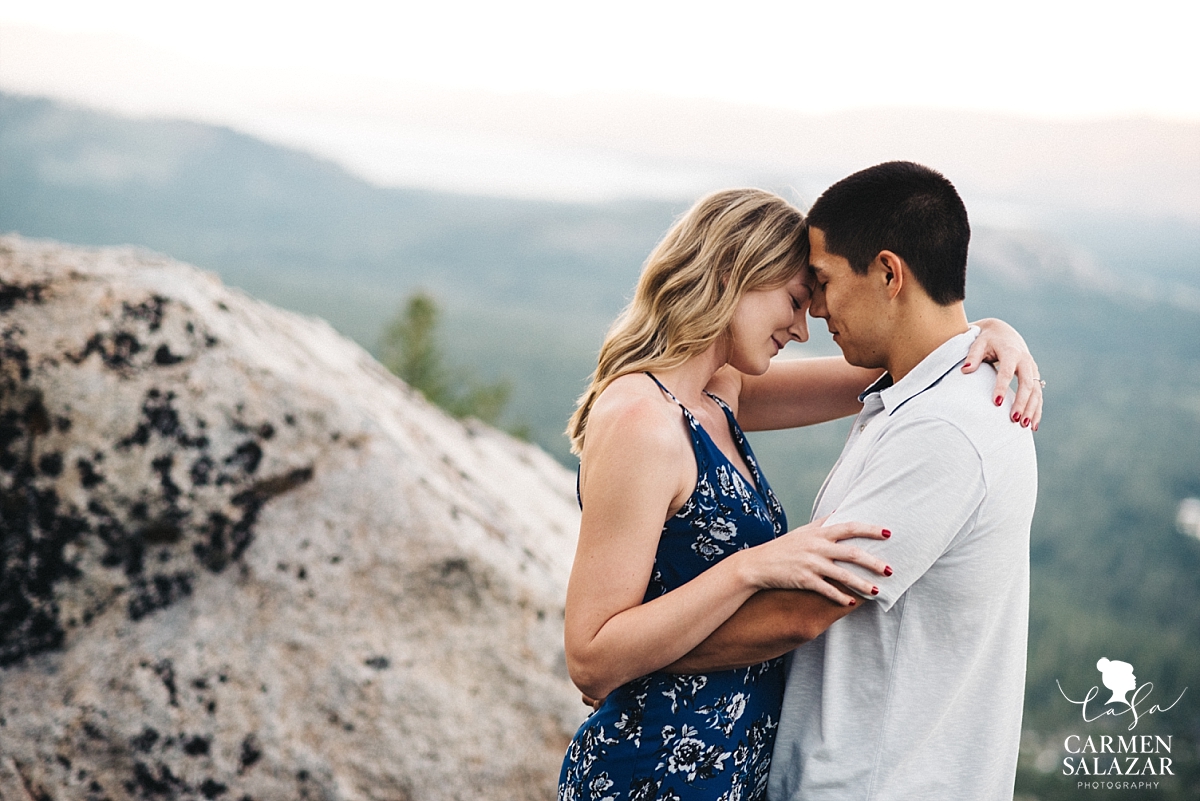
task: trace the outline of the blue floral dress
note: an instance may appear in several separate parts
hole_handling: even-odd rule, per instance
[[[783,697],[783,657],[746,668],[692,675],[656,672],[632,681],[613,691],[577,731],[564,758],[559,781],[558,801],[747,801],[766,798],[767,775]],[[682,585],[732,553],[771,540],[787,531],[785,514],[760,471],[744,435],[726,403],[710,395],[724,410],[734,441],[751,470],[756,487],[750,486],[691,414],[654,376],[647,373],[681,409],[691,434],[698,471],[697,486],[682,508],[663,525],[645,603]]]

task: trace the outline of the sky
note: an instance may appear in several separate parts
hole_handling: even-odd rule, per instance
[[[942,2],[938,0],[831,2],[648,0],[377,2],[274,2],[270,0],[0,0],[0,90],[53,97],[123,114],[191,119],[230,127],[323,157],[376,184],[539,199],[589,201],[626,197],[691,198],[724,185],[754,184],[780,191],[804,204],[839,174],[890,158],[910,158],[944,168],[998,224],[1027,224],[1049,205],[1200,217],[1200,100],[1190,38],[1200,27],[1200,3],[1149,1],[1118,7],[1105,2]]]
[[[204,65],[401,82],[417,86],[509,93],[633,93],[742,102],[819,112],[882,106],[960,108],[1059,117],[1149,115],[1189,121],[1200,120],[1193,38],[1200,25],[1200,3],[1151,0],[1137,3],[1026,1],[995,2],[862,0],[856,3],[747,1],[737,5],[706,0],[586,0],[582,2],[449,0],[442,2],[272,2],[260,0],[163,1],[159,0],[0,0],[0,24],[31,25],[63,33],[115,34],[160,47]]]

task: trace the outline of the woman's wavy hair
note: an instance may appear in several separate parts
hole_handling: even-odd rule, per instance
[[[637,372],[669,369],[702,352],[725,335],[739,301],[747,291],[778,287],[790,281],[807,262],[809,246],[804,214],[781,197],[759,189],[735,189],[716,192],[701,199],[674,224],[648,258],[641,273],[633,299],[612,324],[601,347],[597,367],[567,427],[573,454],[582,452],[589,412],[597,397],[619,376]]]

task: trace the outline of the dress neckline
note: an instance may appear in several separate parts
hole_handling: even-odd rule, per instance
[[[755,459],[749,454],[745,436],[730,408],[722,399],[705,389],[703,393],[713,399],[724,413],[734,446],[750,471],[751,476],[746,476],[733,460],[722,450],[702,424],[686,406],[649,371],[644,371],[666,395],[679,406],[689,420],[725,462],[742,480],[747,482],[766,508],[771,509],[767,499],[762,478]]]

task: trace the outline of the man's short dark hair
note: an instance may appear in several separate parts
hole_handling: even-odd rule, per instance
[[[912,162],[895,161],[880,164],[855,173],[833,184],[817,199],[808,215],[808,224],[824,232],[826,251],[847,259],[855,273],[864,274],[880,251],[890,250],[905,260],[917,281],[937,304],[946,305],[964,299],[966,267],[970,230],[966,208],[951,182],[935,170]]]

